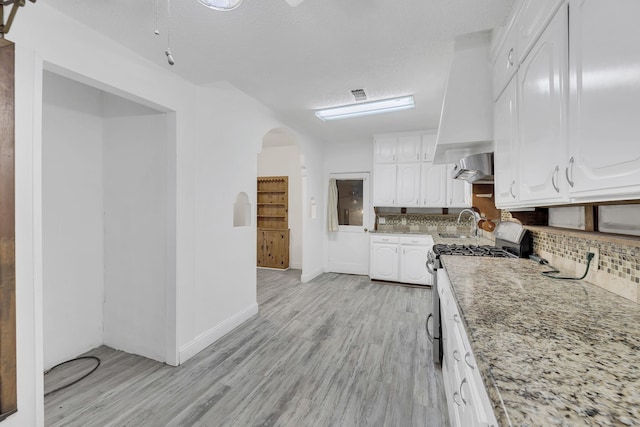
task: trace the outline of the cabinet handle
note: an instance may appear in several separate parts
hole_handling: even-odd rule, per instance
[[[513,67],[514,66],[513,57],[514,48],[511,48],[508,53],[508,61],[509,67]]]
[[[433,343],[433,337],[430,332],[429,329],[429,321],[432,317],[433,319],[433,313],[430,313],[427,318],[426,320],[425,327],[428,339],[429,339],[429,341]]]
[[[453,399],[456,405],[458,406],[462,406],[462,403],[458,401],[459,400],[455,397],[460,397],[458,392],[454,392],[453,397]]]
[[[515,180],[513,181],[512,182],[510,187],[510,191],[509,189],[512,198],[515,199],[516,199],[516,197],[513,191],[513,188],[515,184]]]
[[[476,367],[477,366],[469,361],[469,360],[473,360],[471,358],[471,353],[469,352],[467,352],[464,357],[465,362],[470,368],[475,369]]]
[[[461,399],[463,404],[466,405],[467,403],[467,402],[464,398],[462,394],[462,388],[465,383],[467,383],[467,379],[465,378],[464,378],[461,383],[459,389],[459,395]]]
[[[556,180],[559,173],[559,166],[556,166],[552,175],[552,184],[554,188],[557,193],[560,193],[560,190],[557,184],[556,185]]]
[[[453,315],[453,319],[456,323],[460,323],[460,319],[458,315],[459,314],[455,314]]]
[[[573,174],[573,169],[574,161],[575,161],[574,157],[571,157],[568,165],[566,168],[566,178],[568,182],[571,187],[574,187]]]
[[[392,155],[392,159],[395,163],[396,159],[396,156],[394,155]]]
[[[416,155],[418,162],[420,160],[420,156],[418,152]]]
[[[459,354],[458,350],[454,350],[452,354],[454,359],[458,362],[462,360],[459,358]]]

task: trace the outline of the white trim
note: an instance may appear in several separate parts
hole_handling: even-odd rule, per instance
[[[320,268],[315,270],[310,273],[305,273],[304,271],[301,275],[301,282],[306,283],[312,280],[318,276],[324,273],[324,269]]]
[[[195,355],[209,346],[258,313],[259,309],[257,304],[252,304],[243,310],[228,318],[224,321],[200,335],[185,345],[180,347],[179,352],[179,363],[182,364]]]

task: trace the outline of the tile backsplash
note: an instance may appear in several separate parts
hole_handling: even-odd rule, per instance
[[[377,230],[381,231],[396,232],[422,232],[427,233],[442,232],[457,232],[462,233],[469,232],[472,228],[471,222],[464,217],[459,225],[457,221],[458,215],[426,214],[387,214],[379,213],[377,219]]]

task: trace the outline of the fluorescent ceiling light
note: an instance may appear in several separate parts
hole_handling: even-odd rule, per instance
[[[203,5],[212,9],[222,11],[227,11],[232,10],[238,7],[242,2],[242,0],[197,0]]]
[[[323,121],[350,118],[383,113],[411,109],[415,107],[413,96],[405,96],[403,97],[395,98],[369,102],[355,104],[337,107],[316,110],[315,115]]]

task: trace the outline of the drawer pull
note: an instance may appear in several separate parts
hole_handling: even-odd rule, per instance
[[[453,397],[453,399],[456,405],[458,406],[462,406],[463,403],[459,401],[458,397],[460,397],[460,396],[458,392],[454,392]]]
[[[472,361],[471,353],[469,352],[467,352],[464,357],[465,362],[470,368],[475,369],[476,367],[476,366]]]
[[[459,389],[459,395],[461,399],[463,404],[466,405],[467,403],[467,402],[464,398],[462,394],[462,389],[464,384],[467,383],[467,379],[465,378],[464,378],[461,383]]]
[[[429,331],[429,321],[432,317],[433,319],[433,313],[430,313],[427,318],[426,321],[425,327],[428,339],[429,339],[429,341],[433,343],[433,337]]]

